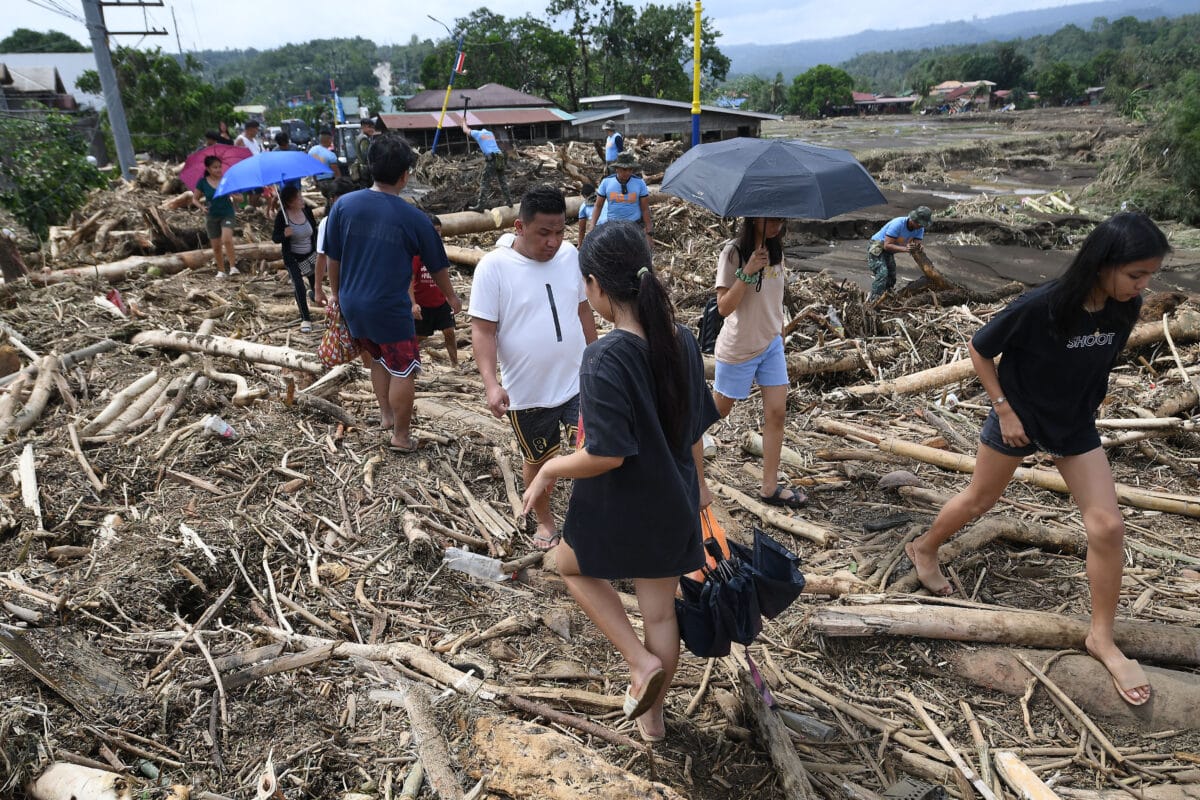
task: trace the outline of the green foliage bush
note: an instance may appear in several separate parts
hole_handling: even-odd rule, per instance
[[[846,106],[853,103],[853,78],[843,70],[827,65],[818,65],[795,77],[787,95],[789,112],[811,118],[819,117],[836,106]]]
[[[233,121],[233,106],[239,103],[245,91],[244,83],[238,78],[216,87],[204,79],[198,62],[190,56],[180,60],[157,49],[146,51],[123,47],[112,54],[128,124],[135,150],[164,158],[182,159],[203,142],[204,131],[215,128],[220,120]],[[102,92],[97,72],[89,69],[79,79],[76,84],[81,91],[98,94]]]
[[[91,189],[105,185],[106,179],[98,169],[86,161],[87,146],[68,117],[47,110],[45,116],[0,116],[0,141],[7,143],[0,153],[0,205],[12,212],[29,230],[43,237],[47,236],[49,226],[63,223],[71,213],[82,205]]]

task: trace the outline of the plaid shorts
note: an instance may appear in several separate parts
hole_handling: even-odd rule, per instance
[[[419,342],[415,336],[410,339],[380,344],[361,337],[356,337],[355,341],[363,352],[367,353],[386,369],[393,376],[403,378],[409,377],[421,369]]]

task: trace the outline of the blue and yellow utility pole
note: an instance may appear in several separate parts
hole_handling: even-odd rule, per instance
[[[694,9],[694,36],[693,59],[693,87],[692,110],[692,147],[700,144],[700,116],[701,112],[700,97],[701,51],[701,19],[702,11],[701,0],[695,0]]]

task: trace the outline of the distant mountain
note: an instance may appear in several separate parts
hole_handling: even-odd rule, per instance
[[[1200,8],[1198,0],[1103,0],[1087,3],[930,25],[922,27],[886,31],[886,47],[881,47],[883,32],[870,30],[849,36],[772,45],[723,45],[720,50],[732,60],[730,75],[755,74],[770,78],[781,71],[786,81],[818,64],[838,65],[862,53],[882,50],[893,51],[1008,40],[1052,33],[1069,24],[1088,30],[1096,17],[1112,20],[1128,16],[1144,20],[1165,17],[1171,18],[1196,13]]]

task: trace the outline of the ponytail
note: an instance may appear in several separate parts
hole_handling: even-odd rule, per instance
[[[634,307],[647,341],[650,365],[655,387],[657,416],[669,444],[675,449],[691,443],[685,441],[686,399],[684,391],[685,366],[672,303],[665,288],[653,270],[650,250],[641,226],[627,221],[610,221],[587,236],[580,250],[580,265],[585,277],[590,274],[616,303]]]

